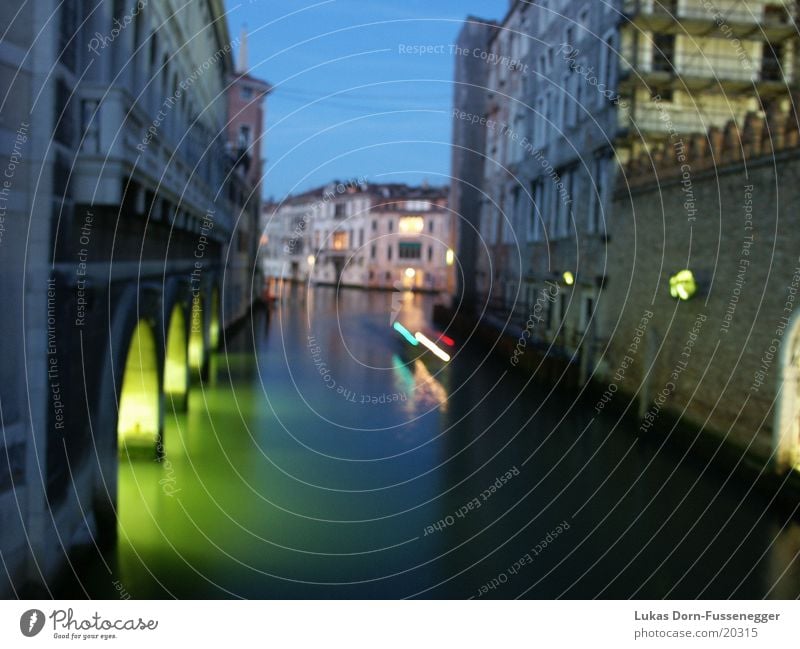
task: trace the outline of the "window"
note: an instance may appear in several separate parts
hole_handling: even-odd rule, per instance
[[[673,64],[676,38],[674,34],[656,34],[653,39],[653,48],[652,52],[653,58],[652,71],[677,72]]]
[[[544,319],[545,324],[544,325],[545,331],[549,331],[552,329],[553,321],[553,305],[549,299],[542,300],[542,308],[543,312],[542,315]]]
[[[333,250],[345,250],[347,247],[347,233],[342,231],[342,232],[336,231],[333,235]]]
[[[378,226],[377,220],[373,220],[372,223],[372,230],[373,232],[377,231],[377,224]]]
[[[334,207],[334,214],[335,218],[343,218],[346,214],[346,205],[343,203],[337,203]]]
[[[427,258],[428,262],[431,262],[432,260],[433,254],[433,250],[432,246],[429,245],[427,251]]]
[[[580,323],[580,330],[582,334],[589,328],[594,312],[594,297],[585,295],[582,299],[582,305]]]
[[[374,243],[371,247],[370,254],[370,258],[374,260],[376,257],[377,251],[377,247]]]
[[[401,259],[421,259],[421,244],[416,242],[400,242],[398,249],[398,257]]]
[[[568,96],[570,87],[570,79],[572,75],[566,73],[562,78],[561,88],[559,96],[558,111],[556,120],[557,128],[562,131],[567,122],[567,115],[568,105],[571,101]]]
[[[387,247],[387,260],[391,262],[392,258],[393,247],[390,243]]]
[[[594,187],[589,191],[591,196],[587,227],[588,232],[592,233],[596,233],[604,231],[603,220],[604,222],[604,211],[607,181],[607,166],[608,159],[607,154],[595,158],[593,165],[593,173]]]
[[[59,44],[60,62],[66,67],[74,72],[76,71],[77,57],[77,50],[76,46],[79,39],[76,33],[79,27],[77,11],[78,7],[78,3],[74,1],[61,3],[59,27]]]
[[[569,77],[566,87],[568,91],[566,98],[566,127],[574,127],[577,123],[577,114],[578,110],[577,95],[579,91],[579,78],[577,74],[573,73]]]
[[[783,57],[783,49],[782,44],[765,42],[762,47],[763,51],[761,70],[761,79],[764,81],[782,81],[782,73],[781,69]]]
[[[678,10],[678,0],[659,0],[654,7],[655,11],[664,14],[668,15],[672,17],[676,17]]]
[[[531,190],[532,202],[529,214],[528,229],[528,241],[537,241],[541,240],[542,228],[541,217],[541,213],[543,181],[541,179],[532,183]]]
[[[360,229],[359,230],[359,247],[363,247],[364,245],[364,229],[362,228]]]
[[[428,229],[429,233],[433,233],[435,228],[435,223],[433,219],[430,219],[428,223]]]
[[[134,41],[133,52],[130,54],[133,59],[133,78],[135,83],[139,84],[139,78],[141,53],[139,49],[142,43],[143,33],[143,24],[144,20],[142,16],[143,12],[138,11],[134,19]],[[118,16],[122,14],[115,14]]]
[[[617,82],[616,68],[617,64],[617,38],[615,32],[610,32],[603,38],[602,48],[600,54],[600,59],[599,80],[597,88],[598,92],[598,103],[602,104],[606,98],[612,97],[616,90]]]
[[[241,86],[240,93],[241,99],[248,101],[253,98],[253,88],[250,86]]]
[[[67,84],[61,79],[56,80],[55,92],[54,121],[56,125],[53,138],[56,141],[67,146],[71,146],[75,136],[75,126],[73,117],[72,98],[73,94]]]
[[[791,15],[787,6],[780,4],[769,4],[764,6],[764,22],[768,23],[787,24],[791,23]]]
[[[581,39],[586,36],[589,32],[589,13],[590,11],[588,5],[581,9],[578,15],[578,22],[580,29],[578,38]]]
[[[157,36],[155,32],[153,32],[150,38],[149,61],[149,70],[155,70],[157,57],[158,48],[157,43]]]
[[[240,149],[248,149],[251,144],[251,127],[248,125],[240,125],[239,132],[238,145]]]
[[[535,141],[538,148],[542,148],[545,140],[546,126],[546,97],[541,97],[538,101],[537,111],[535,117]]]
[[[555,232],[555,236],[562,237],[566,237],[569,233],[571,209],[571,204],[573,192],[574,169],[564,169],[559,175],[563,184],[563,189],[558,189],[553,193],[557,194],[557,218]]]
[[[388,224],[388,232],[393,232],[393,219],[389,219]]]

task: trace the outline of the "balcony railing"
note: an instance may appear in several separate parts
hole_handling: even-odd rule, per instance
[[[744,107],[737,112],[736,107],[732,106],[726,110],[709,108],[702,105],[702,100],[698,100],[697,105],[682,106],[669,103],[656,104],[655,102],[639,103],[633,112],[619,114],[619,126],[628,131],[631,137],[637,138],[639,133],[651,136],[656,133],[662,133],[664,137],[697,133],[704,133],[712,126],[722,128],[732,119],[740,123],[747,111]]]
[[[689,86],[698,80],[707,80],[721,84],[733,82],[738,83],[764,83],[768,82],[791,83],[796,78],[791,65],[780,49],[775,54],[765,42],[756,54],[743,51],[729,55],[707,54],[700,51],[678,52],[667,59],[654,53],[653,57],[645,60],[639,59],[634,68],[634,53],[632,48],[623,48],[621,55],[623,79],[630,79],[640,75],[656,74],[674,78],[676,90],[681,88],[683,81]]]
[[[705,2],[697,1],[681,5],[677,1],[661,0],[623,0],[623,11],[630,16],[685,19],[699,21],[707,20],[719,24],[720,19],[729,25],[735,23],[768,26],[790,26],[797,16],[796,4],[793,0],[784,3],[774,2],[767,4],[742,2],[733,7],[728,6],[723,0],[716,0],[707,6]]]

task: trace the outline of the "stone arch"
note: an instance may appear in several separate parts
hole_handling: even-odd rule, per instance
[[[117,420],[117,433],[119,453],[142,452],[157,454],[161,443],[161,425],[163,420],[162,411],[160,369],[159,359],[154,326],[144,319],[139,319],[131,336],[122,375],[122,383],[119,398]]]
[[[163,374],[163,327],[156,326],[161,318],[161,287],[154,284],[136,284],[130,283],[108,297],[112,300],[113,310],[108,329],[108,336],[101,351],[102,357],[97,389],[97,406],[92,412],[91,417],[96,457],[96,473],[94,483],[93,509],[98,531],[98,543],[107,548],[115,541],[117,532],[117,502],[119,459],[119,408],[124,389],[128,359],[136,337],[149,348],[152,341],[156,360],[156,370],[158,409],[158,431],[157,444],[145,450],[152,456],[160,457],[162,451],[163,407],[164,402],[161,381]],[[152,334],[154,340],[146,341],[148,334]],[[137,330],[143,332],[140,339]]]
[[[800,313],[796,313],[793,317],[787,330],[789,334],[785,339],[780,351],[779,404],[776,412],[773,434],[773,441],[777,468],[781,470],[793,468],[800,469]]]
[[[169,313],[166,323],[163,383],[165,396],[169,399],[175,410],[185,410],[187,403],[189,384],[188,332],[187,321],[183,304],[176,302]]]

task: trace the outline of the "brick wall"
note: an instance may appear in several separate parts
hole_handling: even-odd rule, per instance
[[[654,419],[681,414],[689,421],[725,438],[762,462],[772,454],[774,420],[782,375],[781,354],[791,347],[793,299],[800,275],[800,231],[797,224],[800,201],[800,152],[794,120],[762,120],[750,116],[741,132],[733,125],[684,141],[678,133],[650,156],[633,161],[620,172],[611,212],[608,279],[598,313],[609,346],[598,367],[606,393],[636,398],[642,433],[647,434]],[[670,296],[669,277],[684,268],[693,271],[699,287],[693,298],[684,302]],[[790,445],[796,447],[797,432],[790,432]]]

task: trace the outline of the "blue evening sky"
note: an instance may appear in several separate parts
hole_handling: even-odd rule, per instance
[[[277,198],[336,180],[364,176],[373,181],[449,184],[453,56],[449,51],[467,14],[495,20],[502,18],[508,6],[508,0],[226,0],[231,34],[235,39],[246,26],[251,73],[267,80],[276,87],[267,102],[264,196]],[[400,45],[443,45],[444,52],[417,56],[400,53]],[[317,99],[340,92],[335,98],[313,103]]]

